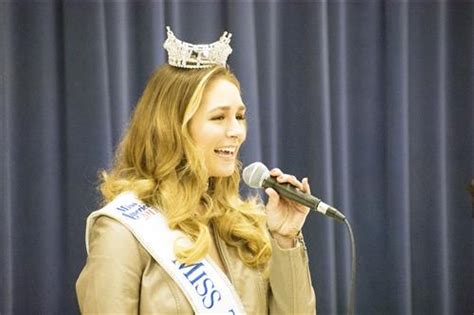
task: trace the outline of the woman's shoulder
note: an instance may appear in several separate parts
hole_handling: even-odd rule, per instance
[[[102,237],[104,240],[117,241],[125,241],[134,239],[132,232],[125,226],[121,223],[115,219],[106,215],[99,215],[94,221],[93,225],[90,227],[91,239],[98,236]]]
[[[141,265],[146,263],[149,258],[147,253],[143,248],[130,230],[120,222],[112,218],[105,215],[100,215],[94,222],[89,231],[89,255],[92,256],[96,255],[114,257],[114,259],[122,261],[128,261],[133,264],[137,263]]]

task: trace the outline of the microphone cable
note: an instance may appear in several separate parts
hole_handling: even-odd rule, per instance
[[[344,222],[348,230],[351,244],[351,283],[349,295],[348,308],[348,314],[350,315],[354,315],[355,300],[356,286],[356,248],[355,241],[352,229],[350,224],[347,218],[344,218],[343,222]]]

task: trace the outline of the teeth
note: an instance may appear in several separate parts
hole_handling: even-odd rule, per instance
[[[234,153],[236,149],[235,147],[222,147],[215,150],[218,153],[230,154],[234,154]]]

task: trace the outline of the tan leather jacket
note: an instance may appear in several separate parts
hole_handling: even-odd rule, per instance
[[[193,314],[192,308],[178,286],[162,268],[146,251],[127,228],[113,219],[103,216],[97,219],[90,232],[89,256],[76,284],[77,295],[81,313],[86,314]],[[234,286],[248,314],[315,314],[316,310],[314,293],[311,283],[305,246],[301,245],[289,250],[283,250],[272,240],[273,251],[269,278],[264,280],[260,272],[247,266],[239,259],[235,249],[226,245],[224,241],[217,237],[216,243],[231,282]]]

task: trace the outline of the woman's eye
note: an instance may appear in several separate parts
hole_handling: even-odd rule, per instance
[[[211,120],[217,120],[215,121],[221,120],[225,120],[226,118],[226,116],[224,115],[221,115],[213,117],[212,116]],[[237,120],[246,120],[246,115],[244,114],[238,114],[235,116]]]

